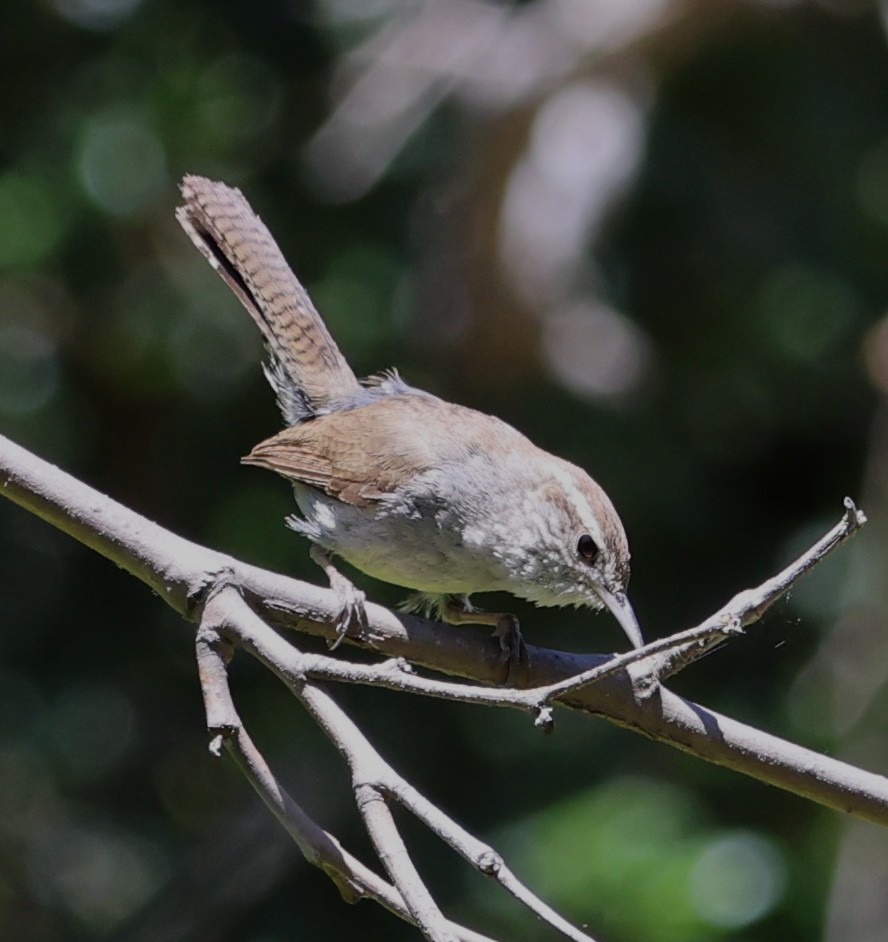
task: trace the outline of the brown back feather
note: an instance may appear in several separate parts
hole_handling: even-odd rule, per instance
[[[365,506],[385,494],[392,493],[416,475],[450,461],[457,461],[482,448],[493,457],[512,448],[520,441],[529,445],[521,434],[496,418],[429,396],[387,396],[359,407],[316,417],[281,432],[256,446],[242,462],[273,470],[290,480],[317,488],[334,497],[356,506]]]

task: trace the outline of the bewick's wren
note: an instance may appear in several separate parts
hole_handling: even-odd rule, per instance
[[[243,461],[276,471],[292,483],[301,516],[288,518],[288,525],[311,540],[314,559],[324,568],[340,601],[339,640],[353,621],[365,620],[363,595],[331,565],[330,554],[339,556],[370,576],[418,591],[413,602],[436,611],[448,621],[491,624],[511,659],[523,652],[514,616],[474,611],[467,601],[471,593],[502,590],[544,606],[608,607],[634,646],[643,644],[636,618],[624,594],[629,575],[629,551],[622,523],[604,490],[581,469],[536,447],[523,435],[500,420],[410,387],[394,371],[359,382],[269,233],[239,191],[201,177],[186,176],[181,187],[184,202],[176,216],[190,237],[242,302],[263,334],[269,358],[265,370],[288,428],[255,447]]]

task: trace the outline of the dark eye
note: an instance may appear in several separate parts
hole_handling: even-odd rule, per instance
[[[580,557],[589,564],[594,563],[598,557],[600,550],[594,539],[589,534],[584,534],[579,538],[577,546],[577,551]]]

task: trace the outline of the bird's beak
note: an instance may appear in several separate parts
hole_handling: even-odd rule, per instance
[[[634,612],[624,592],[613,593],[601,586],[596,584],[595,589],[607,607],[615,617],[634,647],[639,648],[645,644]]]

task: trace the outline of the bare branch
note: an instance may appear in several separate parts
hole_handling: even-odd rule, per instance
[[[324,689],[303,681],[291,682],[286,680],[285,671],[279,668],[275,671],[281,676],[344,756],[351,770],[356,789],[365,801],[369,801],[374,817],[372,822],[365,817],[380,855],[389,854],[383,860],[393,880],[406,898],[407,894],[403,879],[418,880],[394,826],[382,813],[377,799],[382,793],[396,800],[413,813],[449,845],[481,872],[492,877],[540,918],[576,942],[595,942],[591,938],[563,919],[519,881],[493,849],[475,838],[426,798],[387,763]],[[248,622],[245,638],[253,635],[249,625],[256,616],[233,596],[229,600],[227,632],[241,642],[242,619]],[[422,904],[422,888],[418,892],[418,902]]]
[[[448,942],[455,937],[451,927],[438,908],[410,858],[385,799],[391,798],[401,803],[479,871],[494,878],[531,911],[575,942],[594,942],[534,895],[512,872],[493,849],[472,836],[424,796],[390,766],[325,690],[307,681],[304,675],[294,671],[289,663],[277,663],[268,649],[275,648],[285,654],[290,646],[268,629],[230,585],[216,591],[207,605],[215,628],[228,640],[251,651],[263,646],[266,653],[261,660],[283,679],[343,755],[351,771],[358,808],[380,858],[411,913],[412,918],[431,942]],[[233,707],[220,713],[217,704],[224,699],[215,688],[227,689],[221,657],[214,660],[202,645],[203,627],[198,637],[199,662],[208,716],[213,712],[224,731],[235,727]],[[277,637],[278,644],[257,645],[256,633]],[[213,666],[212,676],[206,666]]]
[[[507,866],[502,857],[491,847],[480,841],[451,819],[407,782],[391,770],[386,768],[386,790],[467,861],[482,873],[495,879],[512,895],[544,921],[575,942],[594,942],[591,938],[571,924],[529,890]]]
[[[851,497],[846,497],[843,502],[845,513],[842,519],[816,543],[775,576],[767,580],[756,588],[739,593],[719,611],[705,621],[701,627],[708,624],[716,625],[720,619],[725,623],[730,622],[740,629],[759,620],[774,603],[786,594],[799,579],[808,573],[830,553],[854,535],[867,521],[865,514],[858,509]],[[657,663],[655,670],[661,678],[673,675],[709,652],[719,640],[679,648],[668,654]]]
[[[207,604],[196,640],[199,675],[211,740],[211,751],[218,755],[223,744],[247,780],[297,845],[308,862],[324,871],[335,883],[346,901],[354,902],[361,898],[371,899],[406,921],[417,924],[417,920],[398,891],[346,851],[336,839],[313,820],[279,783],[245,730],[232,700],[226,666],[231,650],[230,642],[220,636],[216,628],[227,620],[225,600],[219,592]],[[442,925],[447,934],[441,938],[461,942],[494,942],[490,938],[445,919]]]
[[[336,600],[332,592],[251,566],[177,537],[0,437],[0,492],[134,573],[186,618],[195,619],[208,588],[223,578],[237,584],[250,604],[275,623],[329,638],[335,637]],[[602,716],[667,744],[859,818],[888,826],[888,780],[754,729],[685,700],[656,684],[650,696],[640,696],[625,671],[560,695],[557,703],[585,713]],[[502,664],[497,643],[465,628],[459,629],[392,612],[368,602],[368,628],[349,642],[385,655],[486,684],[496,684],[502,677]],[[604,655],[581,655],[529,646],[532,663],[530,683],[539,689],[609,662]]]
[[[728,603],[698,626],[651,643],[613,658],[606,663],[573,677],[538,690],[540,707],[546,706],[559,695],[581,688],[658,654],[667,655],[652,663],[651,670],[657,677],[664,677],[677,672],[701,657],[726,638],[742,632],[743,627],[755,622],[804,575],[809,572],[833,550],[859,530],[866,522],[866,517],[847,496],[844,500],[845,513],[842,520],[809,549],[779,573],[755,588],[739,592]]]
[[[401,891],[414,919],[426,938],[433,942],[452,942],[455,938],[448,928],[447,922],[421,878],[407,851],[384,795],[375,784],[367,782],[354,782],[357,805],[378,855],[396,887]]]

